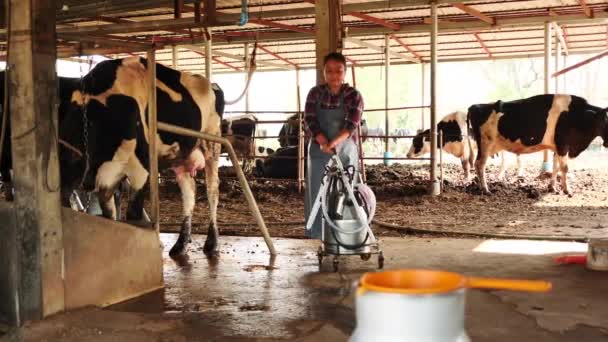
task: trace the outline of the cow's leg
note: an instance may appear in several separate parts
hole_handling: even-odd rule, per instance
[[[567,155],[561,156],[557,156],[557,153],[554,154],[558,157],[555,158],[559,161],[559,166],[561,173],[561,184],[564,194],[572,196],[572,192],[569,190],[567,177],[568,169],[568,157]]]
[[[101,207],[103,216],[112,220],[116,220],[117,216],[113,193],[114,195],[114,189],[107,188],[102,190],[100,189],[97,195],[99,196],[99,200]]]
[[[170,256],[176,256],[186,254],[188,245],[191,241],[191,228],[192,216],[195,205],[196,189],[195,179],[188,172],[177,174],[177,181],[182,195],[183,217],[182,225],[180,231],[179,236],[169,253]]]
[[[134,156],[129,160],[127,169],[126,170],[127,178],[129,182],[131,190],[131,198],[129,198],[129,202],[127,210],[127,215],[126,219],[129,221],[142,222],[142,223],[146,221],[143,216],[145,195],[143,188],[147,184],[149,173],[144,167],[143,165],[148,165],[147,155],[143,155],[139,157],[145,160],[140,161],[138,157]]]
[[[553,171],[551,175],[550,183],[549,188],[549,192],[557,192],[556,184],[558,171],[559,169],[558,161],[558,157],[556,153],[554,153],[553,158]]]
[[[135,139],[130,140],[123,140],[121,144],[115,152],[112,160],[105,162],[100,166],[96,176],[96,189],[98,192],[100,203],[102,207],[103,216],[109,218],[116,219],[116,209],[113,197],[114,191],[118,185],[129,172],[133,162],[131,159],[135,158],[134,152],[136,145]],[[130,181],[133,185],[133,180]]]
[[[463,166],[464,176],[465,180],[468,181],[470,177],[470,167],[469,160],[466,158],[462,158],[461,160],[462,168]]]
[[[487,184],[486,179],[485,168],[489,155],[488,148],[481,148],[481,145],[478,149],[477,159],[475,163],[476,171],[479,179],[480,185],[482,192],[486,194],[490,194]]]
[[[498,179],[499,180],[504,181],[505,177],[506,167],[505,157],[505,153],[503,150],[500,154],[501,159],[499,172],[497,177]]]
[[[206,188],[209,207],[209,214],[210,220],[208,230],[207,238],[204,245],[203,251],[208,255],[212,255],[217,253],[219,232],[217,224],[217,210],[219,199],[219,178],[218,174],[219,160],[221,145],[214,143],[206,142],[205,155],[205,165]]]
[[[516,154],[517,170],[517,177],[519,178],[523,178],[523,166],[521,160],[521,158],[519,154]]]

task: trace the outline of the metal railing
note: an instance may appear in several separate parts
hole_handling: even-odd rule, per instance
[[[205,140],[218,143],[225,147],[232,162],[237,167],[234,167],[237,177],[242,187],[251,212],[254,217],[259,228],[262,234],[268,249],[271,255],[275,255],[277,254],[267,228],[254,197],[252,193],[246,178],[242,170],[238,165],[238,158],[230,142],[225,138],[188,129],[182,127],[159,122],[157,124],[158,130]]]

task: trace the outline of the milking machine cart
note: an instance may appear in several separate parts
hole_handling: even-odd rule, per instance
[[[322,213],[321,245],[318,251],[319,269],[321,269],[323,258],[329,255],[333,255],[333,268],[334,272],[338,271],[339,257],[357,255],[364,261],[369,260],[373,254],[378,256],[378,268],[382,269],[384,265],[384,257],[370,226],[375,210],[375,196],[369,187],[363,183],[359,173],[354,171],[352,166],[344,167],[339,157],[335,153],[326,166],[320,188],[307,221],[306,229],[310,230],[320,209]],[[358,176],[358,182],[353,181]]]

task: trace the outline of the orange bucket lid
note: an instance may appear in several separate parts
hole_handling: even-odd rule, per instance
[[[360,280],[358,295],[368,291],[403,294],[437,294],[451,292],[467,286],[467,279],[463,276],[457,273],[441,271],[413,269],[411,270],[400,270],[377,272],[365,273]]]

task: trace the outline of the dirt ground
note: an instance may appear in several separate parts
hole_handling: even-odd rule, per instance
[[[464,180],[461,166],[451,159],[444,167],[444,186],[442,195],[434,198],[427,195],[428,166],[420,163],[412,164],[395,164],[389,167],[379,164],[366,166],[368,182],[377,196],[378,204],[375,220],[415,229],[430,229],[443,232],[458,232],[497,234],[539,235],[566,238],[580,238],[608,235],[608,175],[604,166],[605,154],[588,152],[585,157],[581,157],[572,165],[569,179],[573,197],[548,192],[548,179],[539,177],[540,154],[524,156],[525,175],[522,179],[515,176],[514,159],[509,161],[506,181],[498,181],[495,176],[498,172],[497,160],[488,166],[489,185],[492,195],[481,195],[476,182]],[[272,181],[255,179],[252,175],[250,184],[272,236],[298,238],[304,235],[304,215],[303,194],[298,193],[296,181]],[[230,169],[222,169],[218,218],[220,233],[225,235],[254,236],[259,235],[237,180],[226,177]],[[161,227],[164,232],[177,231],[181,220],[181,209],[179,189],[170,177],[161,184]],[[197,232],[205,233],[207,225],[207,205],[204,184],[198,182],[197,205],[193,220],[193,229]],[[375,231],[378,236],[402,236],[407,232],[376,226]]]

